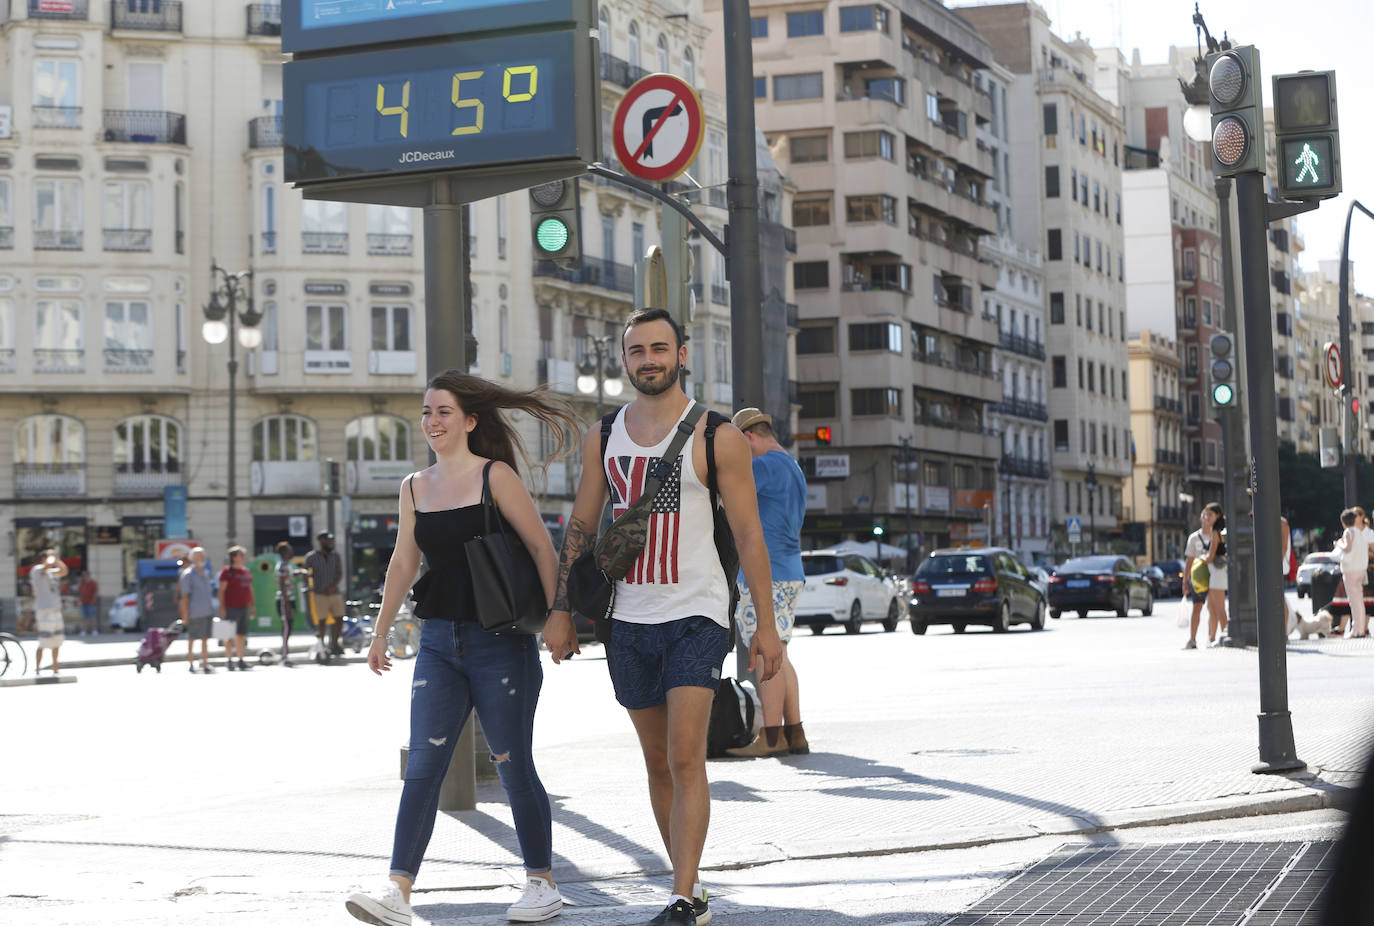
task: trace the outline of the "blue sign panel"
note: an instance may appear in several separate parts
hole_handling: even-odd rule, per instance
[[[284,155],[286,179],[293,182],[441,170],[524,161],[582,156],[575,118],[579,110],[575,94],[574,29],[524,35],[454,40],[433,44],[289,62],[285,67]]]
[[[575,18],[573,0],[285,0],[282,11],[283,21],[282,47],[285,52],[307,52],[414,39],[424,39],[502,29],[523,28],[558,22],[572,22]]]
[[[181,538],[187,536],[187,488],[183,485],[170,485],[164,487],[163,536],[170,538]]]

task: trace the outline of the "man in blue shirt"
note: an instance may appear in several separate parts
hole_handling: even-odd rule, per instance
[[[751,449],[760,520],[770,558],[774,615],[779,636],[785,645],[791,638],[796,603],[804,584],[800,540],[806,501],[806,480],[798,464],[778,442],[771,424],[773,418],[756,407],[741,409],[732,421],[745,435]],[[781,668],[772,679],[760,683],[764,723],[763,732],[750,746],[728,750],[730,755],[746,757],[810,752],[800,718],[798,678],[784,646]],[[757,613],[747,585],[741,577],[739,584],[741,596],[737,617],[742,642],[748,647],[757,625]]]

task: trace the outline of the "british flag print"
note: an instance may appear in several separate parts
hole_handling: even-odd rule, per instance
[[[652,506],[645,547],[622,581],[633,584],[665,584],[678,582],[678,555],[681,520],[681,458],[678,458],[663,483]],[[641,496],[648,473],[660,462],[660,457],[613,456],[608,459],[608,474],[612,492],[612,517],[618,517]]]

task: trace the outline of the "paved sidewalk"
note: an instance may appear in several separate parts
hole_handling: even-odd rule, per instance
[[[59,652],[60,666],[63,670],[74,669],[100,668],[133,664],[143,636],[141,632],[109,632],[91,636],[68,635]],[[257,663],[262,650],[270,650],[279,657],[280,634],[249,635],[246,642],[247,660]],[[315,638],[312,632],[300,631],[292,634],[290,650],[292,654],[307,653]],[[185,661],[187,643],[183,637],[175,641],[168,650],[167,663]],[[20,637],[28,656],[30,675],[37,645],[35,635]],[[221,665],[224,657],[224,648],[218,641],[211,640],[210,650],[212,664]]]

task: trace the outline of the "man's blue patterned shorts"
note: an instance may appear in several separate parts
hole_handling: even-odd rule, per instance
[[[723,662],[730,649],[729,631],[706,616],[695,616],[657,624],[638,624],[614,619],[606,656],[617,701],[630,711],[664,705],[668,688],[694,686],[716,690],[720,679]]]

